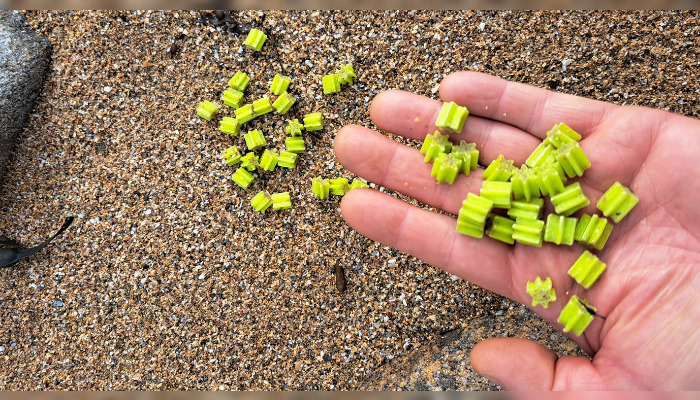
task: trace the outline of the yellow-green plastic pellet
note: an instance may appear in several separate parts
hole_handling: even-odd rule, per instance
[[[326,179],[320,177],[316,177],[312,179],[312,192],[314,196],[320,199],[325,199],[329,197],[330,193],[330,182]]]
[[[578,143],[564,145],[556,150],[556,160],[570,179],[576,176],[582,176],[584,171],[591,166],[590,162]]]
[[[304,126],[307,131],[314,131],[323,129],[323,115],[319,112],[311,113],[304,116],[303,121]]]
[[[456,227],[456,231],[459,233],[470,236],[476,238],[482,238],[484,234],[485,224],[480,224],[467,220],[458,218]]]
[[[350,190],[360,188],[369,188],[369,185],[368,185],[366,180],[359,178],[355,178],[350,185]]]
[[[576,227],[574,238],[578,242],[590,247],[600,250],[603,248],[612,231],[613,227],[606,218],[602,218],[597,215],[593,215],[583,214],[580,219]]]
[[[460,171],[462,162],[461,159],[457,158],[453,153],[441,153],[436,157],[430,174],[437,179],[437,183],[444,183],[453,184]]]
[[[459,144],[452,146],[451,153],[458,157],[462,162],[461,166],[461,170],[465,175],[469,175],[472,170],[476,170],[478,167],[478,162],[479,152],[476,147],[476,143],[469,143],[463,140],[461,140]]]
[[[250,151],[254,151],[262,148],[268,145],[265,139],[262,131],[258,130],[252,130],[247,133],[244,137],[247,147]]]
[[[581,136],[576,132],[565,124],[563,123],[559,123],[554,126],[551,130],[546,133],[546,139],[543,141],[552,145],[556,149],[557,149],[565,145],[574,144],[581,140]]]
[[[237,136],[240,132],[241,127],[241,123],[235,118],[227,117],[223,117],[220,122],[219,130],[223,132],[232,136]]]
[[[288,124],[285,128],[286,133],[290,135],[291,136],[301,136],[302,132],[305,128],[303,124],[298,121],[298,119],[293,119],[295,120],[290,120],[289,119]]]
[[[240,107],[244,96],[243,92],[233,88],[227,88],[224,92],[221,98],[224,103],[228,106],[236,109]]]
[[[509,244],[514,244],[513,233],[513,226],[515,221],[511,219],[501,216],[492,214],[487,218],[486,229],[486,234],[490,237]]]
[[[232,146],[222,151],[221,156],[226,164],[230,166],[234,165],[241,160],[241,154],[239,148],[236,146]]]
[[[522,200],[529,201],[535,197],[540,197],[540,191],[536,171],[526,165],[523,165],[519,168],[513,168],[510,181],[511,182],[513,197],[516,200]]]
[[[336,93],[340,91],[340,83],[338,74],[330,74],[326,75],[322,78],[322,82],[323,90],[324,94],[331,94]]]
[[[487,217],[493,208],[493,202],[490,200],[474,194],[470,192],[463,201],[463,202],[459,212],[458,219],[467,222],[478,225],[482,225],[482,231]]]
[[[513,239],[521,243],[537,247],[541,247],[543,242],[543,234],[545,222],[541,220],[534,220],[530,219],[516,218],[513,228]]]
[[[232,176],[232,180],[244,189],[247,189],[254,179],[253,175],[251,174],[245,169],[241,167],[236,170]]]
[[[550,164],[547,164],[538,166],[534,169],[538,186],[541,194],[547,196],[554,196],[564,191],[564,184],[566,180],[566,176],[560,174],[554,166]]]
[[[606,264],[601,261],[593,254],[587,250],[586,250],[573,264],[568,271],[568,273],[574,280],[585,288],[588,289],[595,283],[606,268]]]
[[[273,102],[272,107],[280,114],[286,114],[296,101],[296,98],[292,95],[286,92],[284,92]]]
[[[467,117],[469,113],[466,107],[460,106],[453,102],[444,103],[436,120],[435,125],[439,128],[455,133],[460,133],[462,130]]]
[[[526,284],[526,291],[532,296],[532,306],[534,307],[540,304],[547,310],[549,303],[556,300],[556,293],[552,286],[552,281],[550,277],[548,277],[543,281],[538,275],[535,280],[531,282],[529,280]]]
[[[555,208],[555,212],[561,215],[568,216],[590,204],[590,202],[583,192],[579,182],[576,182],[565,187],[564,191],[556,195],[550,197],[550,201]]]
[[[491,200],[494,208],[500,208],[509,209],[511,205],[512,188],[510,182],[491,181],[483,181],[480,193],[481,197]]]
[[[421,148],[421,153],[425,155],[424,160],[426,162],[434,161],[441,153],[446,153],[450,152],[452,148],[452,144],[449,139],[449,135],[443,135],[438,131],[436,131],[432,134],[428,134],[425,139]]]
[[[250,30],[250,31],[243,44],[255,51],[260,51],[268,36],[261,31],[254,28]]]
[[[296,136],[298,137],[290,137],[285,138],[286,151],[298,154],[305,152],[305,143],[302,137]]]
[[[605,216],[612,219],[615,223],[619,223],[632,209],[639,201],[639,197],[633,193],[630,189],[624,186],[619,182],[615,182],[603,195],[597,202],[597,207],[603,214]]]
[[[289,85],[292,80],[288,77],[280,74],[276,74],[274,77],[270,87],[270,91],[274,94],[279,95],[287,91]]]
[[[247,169],[245,170],[251,171],[255,170],[259,165],[259,158],[253,152],[249,152],[245,155],[240,158],[241,163],[241,167]]]
[[[554,243],[558,245],[572,245],[574,242],[574,234],[578,220],[573,217],[566,217],[561,215],[549,214],[546,221],[544,237],[544,241]]]
[[[251,204],[256,211],[263,213],[273,204],[273,200],[270,194],[265,191],[261,191],[255,195],[251,200]]]
[[[260,167],[267,171],[273,171],[278,162],[279,158],[279,154],[274,151],[269,149],[265,149],[260,158]]]
[[[332,194],[342,196],[347,193],[350,189],[349,188],[348,179],[340,177],[342,178],[331,179],[329,180],[330,186],[330,190]]]
[[[508,209],[507,214],[510,218],[515,219],[521,218],[522,219],[529,219],[536,220],[542,218],[544,207],[544,199],[537,197],[532,199],[528,202],[523,200],[515,200],[511,201],[511,207]]]
[[[547,142],[541,142],[529,156],[525,162],[526,165],[532,168],[537,166],[546,164],[550,154],[551,156],[555,150],[552,145]]]
[[[201,102],[196,110],[199,116],[209,121],[210,121],[217,115],[219,111],[219,107],[215,104],[209,101],[205,101]]]
[[[243,92],[248,85],[250,81],[250,77],[245,73],[239,70],[228,82],[228,86],[237,90]]]
[[[242,124],[251,120],[256,116],[254,112],[253,106],[252,104],[248,104],[234,110],[234,114],[236,115],[236,119]]]
[[[253,101],[252,105],[253,111],[256,117],[263,115],[272,111],[273,109],[270,99],[266,97],[264,97]]]
[[[296,168],[296,164],[298,156],[297,154],[286,151],[282,151],[279,153],[279,157],[277,165],[281,167],[292,169]]]
[[[499,155],[496,159],[492,161],[482,174],[482,178],[489,181],[509,181],[511,176],[514,169],[514,161],[505,159],[503,155]]]
[[[557,321],[564,326],[563,331],[566,332],[574,332],[575,336],[580,336],[586,329],[594,319],[594,315],[589,310],[595,311],[596,309],[589,304],[586,300],[582,299],[575,295],[574,294],[561,311]]]
[[[271,195],[272,201],[273,210],[291,209],[292,205],[290,196],[289,192],[283,192],[279,193],[275,193]]]
[[[347,64],[340,67],[337,72],[339,79],[340,84],[348,84],[353,85],[353,79],[356,78],[356,75],[353,68],[351,64]]]

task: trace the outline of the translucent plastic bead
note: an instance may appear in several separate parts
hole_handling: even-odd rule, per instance
[[[486,233],[489,237],[509,244],[514,244],[513,233],[513,226],[515,221],[511,219],[497,215],[488,215],[486,226]]]
[[[530,219],[516,218],[513,228],[513,239],[521,243],[537,247],[541,247],[543,242],[543,234],[545,222],[541,220],[534,220]]]
[[[576,227],[574,237],[575,240],[589,247],[599,250],[603,248],[609,237],[614,226],[608,222],[606,218],[602,218],[597,215],[593,215],[583,214],[580,219]]]
[[[261,191],[254,196],[251,200],[251,204],[256,211],[263,213],[273,204],[272,198],[271,198],[270,194],[265,191]]]
[[[287,91],[289,84],[290,86],[291,79],[288,77],[277,73],[274,77],[270,87],[271,92],[276,95],[280,95]]]
[[[547,277],[543,282],[539,276],[533,281],[528,281],[526,285],[526,291],[532,296],[532,306],[534,307],[540,304],[547,310],[549,303],[556,300],[556,293],[552,286],[552,281],[550,277]]]
[[[209,101],[202,101],[196,110],[199,116],[209,121],[210,121],[217,115],[219,111],[219,107],[213,103]]]
[[[582,299],[575,295],[574,294],[562,310],[557,321],[564,326],[563,331],[566,332],[573,332],[576,336],[580,336],[586,329],[594,319],[595,308],[590,305],[586,300]]]
[[[227,117],[223,117],[220,122],[219,130],[223,132],[232,136],[236,136],[240,133],[241,125],[239,121],[235,118]]]
[[[436,131],[432,134],[428,134],[423,142],[420,152],[425,155],[424,160],[426,162],[431,162],[435,160],[439,154],[451,152],[452,144],[449,139],[449,135],[444,135],[437,131]]]
[[[452,185],[460,171],[462,162],[461,160],[451,153],[440,153],[435,160],[431,171],[431,175],[436,178],[437,182],[441,183],[445,182]]]
[[[247,147],[250,151],[254,151],[262,148],[268,145],[261,130],[252,130],[247,133],[244,137]]]
[[[560,215],[569,216],[578,210],[585,207],[590,204],[590,202],[583,192],[579,182],[576,182],[565,187],[564,191],[550,198],[552,204],[555,208],[555,212]]]
[[[569,269],[568,273],[574,280],[585,288],[588,289],[594,284],[605,270],[607,265],[601,261],[593,254],[586,250],[575,262]]]
[[[624,186],[620,182],[615,182],[603,195],[597,202],[597,208],[602,212],[604,216],[611,218],[615,223],[619,223],[634,207],[639,201],[639,197],[633,193],[630,189]]]
[[[238,168],[232,176],[232,180],[244,189],[247,189],[254,179],[253,175],[251,174],[243,168]]]
[[[469,113],[466,107],[460,106],[453,102],[443,103],[443,105],[435,123],[436,127],[455,133],[461,133],[463,126]]]
[[[491,200],[494,208],[500,208],[509,209],[511,206],[511,202],[512,190],[510,182],[490,181],[483,181],[480,193],[481,197]]]
[[[564,244],[567,245],[573,245],[574,241],[574,235],[578,219],[571,217],[566,217],[561,215],[549,214],[546,221],[544,237],[544,241],[554,243],[558,245]]]
[[[314,196],[320,199],[325,199],[329,197],[330,193],[330,182],[327,180],[320,177],[316,177],[312,179],[312,191]]]
[[[255,51],[260,51],[267,38],[267,35],[258,29],[252,28],[248,34],[243,44]]]
[[[241,71],[237,71],[232,78],[228,81],[228,86],[237,90],[243,92],[248,85],[250,81],[250,77],[245,73]]]

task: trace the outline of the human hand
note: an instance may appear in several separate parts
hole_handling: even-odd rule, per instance
[[[542,248],[518,244],[511,246],[489,238],[477,239],[457,233],[455,217],[410,205],[398,199],[370,189],[352,190],[342,198],[341,211],[346,222],[361,234],[412,255],[485,288],[525,304],[532,303],[525,284],[538,276],[552,278],[558,299],[546,308],[533,308],[556,327],[559,313],[573,293],[588,300],[605,319],[596,317],[581,337],[569,336],[594,359],[570,356],[559,357],[541,344],[518,338],[494,338],[483,341],[472,349],[471,362],[476,371],[511,389],[551,390],[658,389],[700,388],[700,242],[700,163],[700,121],[662,111],[645,108],[621,106],[558,93],[473,72],[459,72],[446,77],[440,85],[440,98],[465,106],[471,111],[461,135],[450,134],[454,141],[476,142],[480,152],[480,164],[486,165],[501,154],[521,165],[555,123],[564,122],[584,137],[580,143],[592,165],[579,180],[592,205],[582,211],[594,214],[596,201],[616,180],[629,187],[641,200],[625,219],[615,226],[605,248],[596,255],[609,266],[597,283],[586,291],[566,273],[584,249],[580,245],[560,246],[545,242]],[[453,185],[437,184],[418,149],[402,145],[376,132],[360,126],[345,126],[335,138],[336,157],[346,168],[369,181],[407,195],[423,203],[456,215],[468,192],[480,193],[482,169],[459,177]],[[404,137],[421,140],[432,131],[442,102],[402,91],[381,92],[373,101],[369,114],[378,128]]]

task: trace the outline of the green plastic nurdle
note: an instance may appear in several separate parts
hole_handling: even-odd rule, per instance
[[[340,91],[340,82],[338,74],[330,74],[323,76],[322,81],[323,90],[324,94],[331,94],[336,93]]]
[[[270,194],[265,191],[261,191],[255,195],[251,200],[251,204],[256,211],[263,213],[273,204],[273,200]]]
[[[234,114],[236,115],[236,119],[242,124],[251,120],[256,117],[252,104],[248,104],[234,110]]]
[[[583,192],[579,182],[576,182],[565,187],[563,192],[550,197],[550,200],[555,209],[555,212],[560,215],[569,216],[578,210],[585,207],[590,204],[590,202]]]
[[[483,181],[480,193],[481,197],[491,200],[494,208],[500,208],[509,209],[511,205],[512,188],[511,182],[489,181]]]
[[[261,31],[254,28],[250,30],[250,31],[243,44],[255,51],[260,51],[268,36]]]
[[[330,191],[330,182],[326,179],[320,177],[316,177],[312,179],[312,192],[314,196],[320,199],[325,199],[329,197]]]
[[[607,219],[594,214],[594,215],[583,214],[580,219],[576,227],[574,237],[575,240],[587,246],[600,250],[603,248],[609,237],[613,228],[613,225],[609,223]]]
[[[478,195],[471,193],[469,193],[463,202],[459,212],[458,221],[460,220],[477,225],[481,225],[483,230],[487,217],[493,208],[493,202]]]
[[[476,238],[482,238],[484,234],[485,224],[478,224],[473,222],[467,221],[469,220],[457,219],[456,232]]]
[[[594,315],[591,311],[595,312],[596,308],[591,306],[585,299],[581,299],[574,294],[561,311],[557,321],[564,326],[563,331],[568,332],[572,331],[576,336],[580,336],[586,329],[594,319]]]
[[[223,132],[232,136],[237,136],[240,132],[241,127],[241,123],[235,118],[227,117],[223,117],[220,122],[219,130]]]
[[[511,219],[501,216],[493,214],[488,216],[486,226],[486,234],[490,237],[509,244],[514,244],[513,233],[513,225],[515,221]]]
[[[260,158],[260,167],[267,171],[273,171],[278,162],[279,158],[279,154],[273,150],[265,149],[263,153]]]
[[[219,111],[219,107],[215,104],[209,101],[205,101],[201,102],[196,110],[199,116],[209,121],[210,121],[217,115]]]
[[[330,186],[330,190],[332,194],[342,196],[350,190],[347,178],[339,177],[341,178],[331,179],[329,180]]]
[[[286,137],[285,140],[286,150],[289,152],[299,154],[304,152],[306,148],[305,147],[305,143],[302,137]]]
[[[250,77],[245,73],[241,71],[237,71],[234,75],[228,82],[228,86],[239,91],[243,92],[248,85],[250,81]]]
[[[602,212],[604,216],[611,218],[615,223],[619,223],[632,209],[639,202],[639,197],[633,193],[630,189],[624,186],[620,182],[615,182],[603,195],[597,202],[597,208]]]
[[[239,148],[236,146],[232,146],[222,151],[221,156],[226,164],[231,166],[237,164],[241,159],[241,154]]]
[[[438,184],[445,182],[449,184],[453,184],[461,168],[462,160],[460,159],[452,153],[441,153],[435,158],[431,173],[431,175],[436,178]]]
[[[279,154],[279,158],[277,164],[278,166],[291,169],[295,169],[298,156],[296,153],[285,151],[281,151]]]
[[[311,113],[304,116],[303,121],[304,126],[307,131],[312,131],[319,130],[323,129],[323,115],[319,112]]]
[[[526,160],[525,164],[530,167],[534,167],[546,164],[549,155],[553,154],[554,150],[555,150],[552,145],[545,141],[542,141],[533,151]]]
[[[545,222],[542,220],[536,220],[524,218],[516,218],[513,228],[513,239],[521,243],[537,247],[541,247],[543,242],[543,234]]]
[[[366,180],[359,178],[355,178],[350,185],[350,190],[360,188],[369,188],[369,185],[368,185]]]
[[[511,208],[507,210],[507,214],[510,218],[517,219],[519,218],[524,219],[529,219],[536,220],[542,218],[544,207],[544,199],[538,197],[534,197],[529,202],[521,200],[515,200],[511,201]]]
[[[279,95],[287,91],[289,85],[292,80],[288,77],[280,74],[276,74],[274,77],[270,87],[270,91],[274,94]]]
[[[564,191],[564,184],[566,177],[561,173],[551,164],[545,164],[534,168],[537,183],[540,193],[544,196],[551,196],[556,195]]]
[[[540,191],[537,172],[536,169],[531,168],[526,165],[523,165],[519,168],[513,168],[510,180],[512,188],[513,198],[516,200],[522,200],[529,201],[533,198],[540,197]]]
[[[305,128],[303,124],[298,121],[298,119],[293,119],[295,120],[290,120],[289,119],[288,124],[285,128],[286,133],[290,135],[291,136],[301,136],[304,129]]]
[[[496,159],[492,161],[482,174],[482,178],[489,181],[509,181],[513,171],[514,167],[514,161],[505,159],[503,155],[499,155]]]
[[[449,139],[449,135],[444,135],[437,131],[436,131],[432,134],[428,134],[425,139],[421,148],[421,153],[425,155],[424,160],[426,162],[430,162],[435,160],[439,154],[451,152],[452,144]]]
[[[543,281],[538,275],[533,282],[529,281],[526,284],[526,292],[532,296],[532,306],[534,307],[540,304],[547,310],[549,303],[556,300],[556,293],[552,286],[552,281],[550,277],[548,277]]]
[[[244,189],[247,189],[251,183],[254,179],[253,175],[251,174],[245,169],[241,167],[236,170],[232,176],[231,179],[240,186]]]
[[[339,79],[340,84],[353,84],[353,79],[357,77],[351,64],[342,65],[337,72]]]
[[[253,101],[252,106],[255,116],[260,116],[270,112],[274,109],[269,98],[264,97]]]
[[[581,256],[575,261],[568,271],[568,274],[577,282],[585,288],[588,289],[595,283],[606,268],[606,264],[601,261],[593,254],[586,249]]]
[[[565,145],[574,144],[580,141],[582,137],[576,132],[565,124],[564,123],[560,123],[555,125],[551,130],[546,133],[547,138],[543,141],[550,144],[557,149]]]
[[[268,145],[265,139],[262,131],[258,130],[252,130],[247,133],[244,137],[246,145],[249,150],[254,151],[262,148]]]
[[[475,143],[468,143],[462,139],[459,144],[452,146],[451,153],[455,154],[456,156],[462,160],[461,172],[467,175],[469,175],[472,170],[476,170],[478,167],[478,162],[479,152],[477,148]]]
[[[590,162],[578,143],[565,145],[556,150],[556,159],[568,177],[572,178],[576,176],[582,176],[584,171],[591,166]]]
[[[291,94],[284,92],[272,103],[272,107],[280,114],[284,114],[288,112],[291,107],[293,106],[297,99]]]
[[[253,152],[249,152],[245,155],[240,158],[241,163],[241,167],[247,169],[245,170],[251,171],[255,170],[259,165],[259,158]]]
[[[453,102],[444,103],[436,120],[435,125],[439,128],[455,133],[460,133],[462,130],[467,117],[469,113],[466,107],[460,106]]]
[[[292,205],[290,196],[289,192],[282,192],[280,193],[275,193],[271,195],[273,208],[274,210],[291,209]]]
[[[566,217],[561,215],[549,214],[546,221],[544,236],[544,241],[554,243],[558,245],[564,244],[567,245],[572,245],[574,242],[574,234],[578,220],[573,217]]]
[[[226,105],[235,109],[240,107],[243,100],[243,96],[244,96],[243,92],[233,88],[228,88],[223,92],[221,99],[224,103]]]

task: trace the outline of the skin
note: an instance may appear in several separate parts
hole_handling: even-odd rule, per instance
[[[564,328],[555,320],[572,294],[587,299],[605,319],[596,317],[581,337],[568,335],[593,358],[558,356],[541,344],[520,338],[491,338],[480,343],[471,351],[471,364],[477,372],[511,390],[700,389],[700,259],[700,209],[695,201],[700,200],[700,121],[655,109],[621,106],[553,92],[473,72],[460,72],[447,76],[440,85],[440,98],[468,107],[470,114],[461,134],[451,134],[453,141],[476,142],[480,151],[480,164],[486,165],[501,154],[521,165],[555,123],[564,122],[584,137],[579,143],[593,165],[579,181],[592,204],[581,212],[601,214],[595,207],[596,200],[617,180],[640,197],[639,203],[614,229],[604,249],[596,254],[609,266],[597,283],[587,290],[576,284],[566,271],[584,250],[580,245],[558,246],[546,242],[541,248],[518,244],[511,246],[489,238],[477,239],[456,233],[456,215],[467,192],[479,193],[482,170],[460,176],[453,185],[437,184],[417,147],[407,147],[373,130],[353,125],[344,127],[335,138],[336,157],[347,169],[371,182],[405,194],[452,216],[417,207],[372,189],[353,190],[343,197],[341,208],[345,221],[361,234],[402,251],[492,291],[528,305],[532,302],[525,285],[537,276],[552,278],[558,299],[546,308],[538,306],[533,309],[559,329]],[[443,102],[401,91],[379,93],[371,105],[370,116],[379,129],[419,141],[435,130],[434,123]]]

